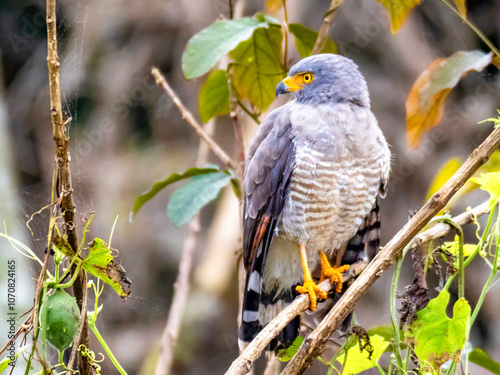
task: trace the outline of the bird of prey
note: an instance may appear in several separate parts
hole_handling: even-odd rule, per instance
[[[342,292],[342,273],[349,269],[349,265],[363,259],[365,253],[370,261],[379,249],[379,227],[377,197],[385,195],[390,168],[390,152],[386,141],[370,108],[370,100],[366,83],[356,64],[348,58],[332,54],[320,54],[303,59],[291,68],[288,75],[276,88],[276,95],[291,93],[293,100],[271,112],[259,127],[250,146],[244,177],[243,258],[247,273],[239,337],[241,347],[252,340],[264,326],[300,293],[308,293],[310,297],[310,310],[316,310],[318,300],[327,299],[326,293],[318,287],[313,277],[314,273],[320,273],[320,281],[327,279],[336,284],[336,293]],[[300,316],[286,326],[267,348],[273,350],[291,345],[299,333]]]

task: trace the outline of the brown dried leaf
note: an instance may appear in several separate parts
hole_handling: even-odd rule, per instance
[[[411,149],[415,149],[420,143],[422,136],[429,130],[438,124],[443,116],[445,100],[451,90],[468,71],[473,70],[480,71],[492,62],[492,53],[486,54],[480,51],[460,51],[448,58],[441,58],[434,61],[418,78],[412,88],[406,102],[407,118],[407,143]]]

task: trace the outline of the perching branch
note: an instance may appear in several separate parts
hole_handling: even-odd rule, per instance
[[[301,294],[289,305],[284,309],[268,324],[264,327],[243,352],[232,364],[225,375],[241,375],[246,374],[251,370],[252,364],[260,355],[273,338],[277,336],[280,331],[292,320],[298,315],[307,310],[310,302],[308,294]],[[362,272],[367,266],[367,262],[360,262],[353,265],[350,270],[343,274],[343,281],[347,282]],[[325,280],[319,285],[321,289],[328,293],[333,287],[329,280]]]
[[[60,61],[58,55],[56,14],[56,0],[46,0],[46,16],[48,51],[47,61],[48,67],[51,114],[52,125],[53,129],[53,136],[56,146],[56,190],[57,198],[61,200],[61,210],[64,220],[65,225],[64,229],[68,239],[68,242],[75,253],[78,251],[78,243],[75,220],[75,206],[73,200],[70,166],[70,157],[68,147],[68,138],[66,134],[66,128],[62,111],[60,84],[59,73]],[[81,311],[86,287],[86,276],[84,270],[80,270],[78,275],[73,285],[74,294],[78,305]],[[81,375],[92,374],[92,368],[87,361],[80,357],[79,366],[79,371]],[[80,344],[90,347],[88,325],[85,319],[81,335],[81,339]],[[51,240],[52,233],[49,233],[49,240]],[[33,319],[37,319],[36,314]],[[50,252],[50,248],[46,250]]]
[[[476,149],[459,170],[424,206],[381,251],[368,267],[364,270],[365,263],[360,264],[358,270],[354,267],[350,270],[351,274],[343,275],[346,280],[364,271],[334,307],[317,328],[304,342],[296,355],[281,374],[301,374],[324,350],[327,341],[353,308],[355,304],[368,290],[378,277],[391,265],[402,250],[410,241],[414,241],[412,247],[418,246],[445,235],[452,229],[448,224],[439,223],[423,233],[416,235],[436,213],[444,207],[450,199],[490,156],[493,151],[500,146],[500,128],[498,128]],[[299,296],[287,307],[276,316],[256,337],[239,357],[233,363],[225,375],[242,375],[248,373],[253,363],[260,355],[270,341],[296,316],[308,309],[309,305],[309,296],[305,294]],[[452,219],[456,224],[463,225],[471,222],[474,216],[478,217],[489,212],[486,202]],[[328,293],[333,287],[327,280],[319,286]]]
[[[236,163],[231,159],[213,139],[212,137],[205,132],[195,119],[191,112],[187,109],[174,91],[167,82],[165,78],[159,70],[155,66],[152,69],[152,75],[156,78],[156,83],[166,91],[181,112],[182,116],[195,130],[202,140],[204,140],[212,150],[217,157],[228,167],[236,171],[237,167]]]
[[[446,183],[441,189],[432,196],[429,200],[413,217],[391,240],[380,252],[360,276],[346,292],[318,326],[316,330],[306,338],[293,359],[287,365],[282,374],[302,374],[326,348],[326,343],[328,339],[340,325],[347,315],[353,310],[354,306],[386,269],[388,269],[404,248],[447,203],[453,196],[478,169],[482,165],[488,160],[491,155],[500,145],[500,127],[497,127],[479,147],[475,149],[463,165]]]
[[[317,54],[321,51],[324,46],[328,36],[333,18],[335,12],[341,4],[342,4],[343,0],[332,0],[329,9],[324,17],[323,23],[318,33],[318,36],[312,51],[311,55]]]

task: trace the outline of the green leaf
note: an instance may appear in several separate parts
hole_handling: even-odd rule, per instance
[[[183,187],[175,191],[172,195],[168,204],[167,213],[175,226],[180,226],[190,221],[195,214],[205,205],[216,198],[220,190],[230,183],[232,176],[223,172],[215,172],[208,174],[200,175],[193,177],[189,183]]]
[[[12,361],[12,357],[6,357],[5,359],[0,362],[0,373],[1,373],[6,369],[7,369]],[[14,359],[18,357],[20,354],[24,352],[27,346],[24,346],[19,349],[19,351],[14,355]]]
[[[421,0],[376,0],[381,4],[387,9],[390,14],[391,22],[391,31],[393,34],[397,32],[399,28],[403,25],[408,15],[413,8],[421,3]]]
[[[130,222],[132,219],[146,202],[150,200],[159,192],[164,188],[169,185],[178,181],[195,176],[217,172],[219,168],[209,167],[206,168],[191,168],[187,170],[182,174],[173,173],[165,180],[156,183],[152,186],[150,190],[144,193],[137,197],[134,203],[133,209],[130,214]]]
[[[229,93],[227,75],[226,71],[222,70],[216,70],[211,73],[201,88],[199,96],[199,107],[202,120],[206,123],[213,117],[227,114],[230,112]]]
[[[469,360],[477,365],[478,365],[496,375],[500,375],[500,364],[492,359],[482,350],[478,348],[474,348],[469,355]]]
[[[452,88],[455,87],[462,77],[472,70],[481,71],[492,62],[492,53],[485,53],[481,51],[458,51],[450,57],[437,59],[431,63],[427,69],[423,71],[414,84],[406,101],[407,119],[407,141],[410,148],[416,148],[420,143],[421,139],[426,132],[438,124],[441,120],[443,115],[445,102]]]
[[[295,44],[298,51],[302,58],[306,57],[311,56],[312,51],[314,46],[317,39],[318,34],[319,33],[307,28],[300,24],[292,23],[288,25],[290,32],[294,35],[295,39]],[[337,48],[334,42],[327,38],[323,47],[319,53],[330,53],[337,54]]]
[[[466,333],[471,311],[468,302],[464,299],[459,299],[453,307],[453,318],[450,319],[446,314],[446,310],[450,297],[449,292],[443,291],[436,298],[431,300],[425,308],[417,312],[417,318],[405,334],[406,340],[414,344],[414,350],[419,359],[422,366],[427,368],[430,372],[429,365],[437,371],[448,359],[459,360],[461,351],[464,346],[466,338]]]
[[[281,64],[281,52],[282,34],[280,26],[272,24],[267,29],[261,28],[255,30],[251,39],[241,43],[238,47],[231,52],[230,56],[236,62],[232,64],[233,70],[233,83],[236,90],[241,97],[249,99],[251,103],[261,110],[265,110],[271,104],[275,97],[275,89],[284,74]]]
[[[266,28],[270,25],[255,18],[250,18],[246,17],[235,20],[218,20],[192,37],[188,42],[182,57],[182,67],[184,75],[186,79],[192,79],[207,73],[223,56],[231,51],[243,41],[248,40],[257,28]]]
[[[493,173],[481,174],[481,177],[472,179],[475,182],[481,186],[481,189],[487,191],[490,195],[490,207],[493,206],[500,196],[500,172],[491,172]]]
[[[304,338],[300,336],[298,336],[289,348],[283,349],[278,350],[277,354],[276,355],[278,359],[282,362],[286,362],[291,360],[296,353],[300,346],[304,340]]]
[[[115,261],[111,253],[111,249],[107,245],[102,239],[96,238],[89,248],[89,252],[87,256],[82,262],[82,266],[86,271],[110,285],[115,290],[117,294],[123,298],[125,298],[129,296],[131,292],[130,288],[131,284],[130,280],[126,277],[125,271],[119,263]]]
[[[348,375],[354,375],[374,367],[376,366],[379,359],[386,349],[389,344],[382,336],[374,335],[370,337],[370,343],[373,350],[371,354],[366,350],[361,351],[358,345],[353,345],[347,352],[347,358],[343,357],[338,358],[339,362],[344,365],[343,370],[343,374]]]

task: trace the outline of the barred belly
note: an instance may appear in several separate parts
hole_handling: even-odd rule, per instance
[[[380,155],[371,156],[367,158],[328,158],[324,153],[306,148],[297,154],[296,163],[291,183],[291,190],[288,200],[285,205],[280,227],[289,239],[306,245],[308,253],[316,253],[321,250],[330,256],[354,235],[374,205],[380,187],[381,173],[381,159]]]

